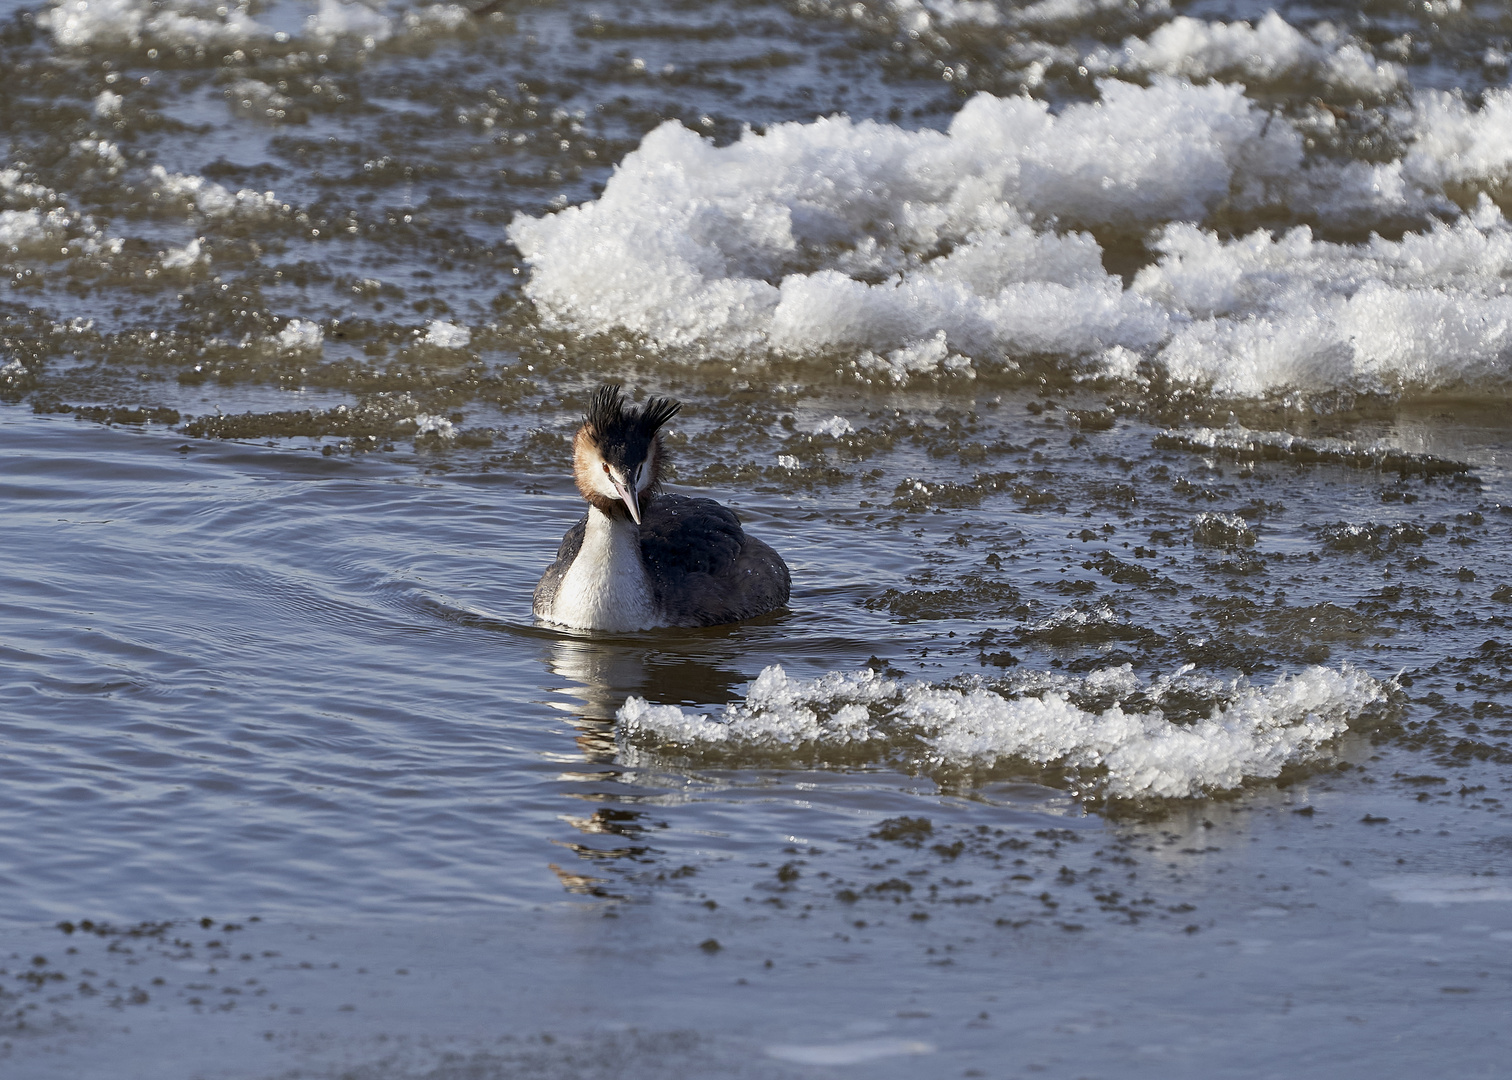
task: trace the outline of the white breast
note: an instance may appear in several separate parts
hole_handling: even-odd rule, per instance
[[[595,508],[590,508],[583,544],[560,584],[550,611],[538,613],[550,621],[568,627],[614,631],[645,630],[663,624],[650,581],[641,559],[638,526],[627,520],[612,519]]]

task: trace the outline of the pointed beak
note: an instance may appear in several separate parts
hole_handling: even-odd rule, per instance
[[[633,487],[616,481],[614,485],[615,490],[627,507],[633,520],[638,526],[641,522],[641,517],[637,494]]]

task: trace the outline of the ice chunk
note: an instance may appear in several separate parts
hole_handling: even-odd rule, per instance
[[[1276,777],[1285,765],[1314,759],[1364,711],[1387,701],[1387,687],[1358,669],[1311,667],[1262,689],[1241,679],[1225,684],[1181,674],[1145,685],[1126,664],[1076,681],[1043,673],[1021,677],[1017,687],[945,687],[889,680],[873,672],[832,673],[813,680],[793,680],[779,666],[767,667],[749,688],[745,701],[726,706],[720,720],[632,696],[617,714],[624,739],[734,754],[769,754],[816,744],[829,750],[872,745],[880,756],[911,747],[947,767],[984,766],[1014,758],[1088,771],[1084,789],[1118,797],[1189,797],[1238,786],[1248,778]],[[1208,715],[1188,723],[1173,722],[1158,705],[1175,690],[1178,700],[1200,693],[1214,702]],[[1125,710],[1123,702],[1138,695],[1147,706],[1141,710]]]
[[[457,349],[464,348],[471,342],[471,332],[469,328],[442,320],[434,320],[429,323],[422,339],[425,344],[448,349]]]
[[[268,119],[279,119],[286,115],[289,108],[293,103],[292,99],[274,89],[266,83],[255,79],[239,79],[226,89],[225,94],[233,108],[248,113]]]
[[[361,2],[343,2],[339,0],[320,0],[318,11],[306,19],[306,31],[311,37],[329,42],[342,38],[356,39],[369,49],[393,36],[394,24],[389,17]]]
[[[1200,216],[1228,194],[1237,168],[1257,177],[1294,169],[1300,149],[1296,134],[1284,124],[1270,125],[1238,89],[1158,79],[1150,88],[1104,81],[1100,103],[1070,106],[1056,117],[1041,102],[979,95],[965,106],[945,134],[828,117],[810,124],[781,124],[720,149],[674,122],[658,127],[621,164],[599,200],[543,218],[516,217],[509,234],[534,269],[527,289],[548,321],[592,330],[627,329],[668,348],[708,348],[793,354],[828,348],[857,349],[871,365],[903,374],[922,365],[922,355],[888,356],[929,342],[930,367],[948,369],[951,355],[1000,362],[1013,352],[1095,357],[1116,346],[1140,351],[1167,334],[1166,316],[1104,271],[1099,245],[1088,234],[1064,231],[1067,223],[1137,228],[1175,216]],[[833,265],[802,269],[827,255]]]
[[[63,235],[63,227],[66,223],[66,215],[60,210],[54,210],[44,215],[39,209],[0,211],[0,249],[13,254],[29,254],[36,253],[53,243]]]
[[[389,15],[357,0],[321,0],[317,12],[306,19],[306,33],[313,39],[329,44],[342,40],[352,41],[368,51],[392,39],[454,33],[473,22],[472,12],[460,5],[437,3]]]
[[[1400,118],[1411,133],[1412,144],[1402,163],[1409,179],[1422,187],[1443,190],[1462,185],[1494,185],[1498,190],[1512,178],[1512,89],[1488,89],[1479,109],[1474,109],[1456,92],[1421,90],[1415,97],[1410,115],[1404,111]]]
[[[203,251],[201,238],[195,238],[181,248],[171,248],[162,254],[160,262],[164,269],[189,269],[209,262],[209,254]]]
[[[1396,161],[1307,159],[1297,124],[1262,111],[1236,85],[1201,85],[1157,73],[1146,86],[1103,79],[1098,100],[1052,112],[1043,101],[978,94],[940,132],[834,118],[776,125],[723,148],[672,122],[653,130],[620,165],[598,200],[540,218],[518,216],[508,232],[533,270],[525,288],[546,324],[590,332],[629,332],[690,363],[715,355],[757,365],[772,356],[840,359],[858,378],[896,381],[1000,370],[1049,359],[1074,378],[1166,379],[1226,396],[1259,397],[1323,389],[1386,394],[1505,385],[1512,374],[1512,231],[1488,195],[1512,183],[1512,91],[1491,91],[1478,111],[1453,95],[1429,93],[1414,108],[1391,111],[1408,152]],[[1426,231],[1347,244],[1318,241],[1308,227],[1224,237],[1210,222],[1280,209],[1352,228],[1420,216]],[[1286,42],[1296,63],[1344,56],[1342,39],[1321,28],[1304,37],[1281,21],[1202,25],[1216,56],[1246,56],[1251,44]],[[1126,282],[1108,271],[1094,231],[1142,237],[1157,258]],[[1335,117],[1320,107],[1296,123],[1327,126]],[[1450,197],[1475,204],[1462,214]]]
[[[309,320],[294,318],[289,320],[282,330],[276,335],[275,340],[280,349],[288,351],[320,350],[323,340],[323,328],[319,323]]]
[[[453,437],[455,433],[455,425],[450,419],[438,415],[421,413],[414,418],[416,436],[433,435],[445,439]]]
[[[178,201],[204,216],[215,218],[239,217],[253,220],[288,210],[271,191],[259,193],[250,189],[243,189],[233,193],[224,187],[198,175],[170,173],[160,165],[153,165],[149,172],[155,194],[158,198]]]
[[[1280,388],[1346,388],[1391,391],[1410,387],[1432,389],[1506,379],[1512,354],[1512,299],[1500,284],[1512,263],[1512,231],[1493,205],[1484,200],[1476,213],[1393,242],[1375,236],[1363,246],[1317,242],[1305,226],[1276,238],[1263,231],[1227,241],[1189,225],[1168,226],[1154,243],[1163,256],[1138,274],[1131,288],[1194,320],[1180,327],[1157,355],[1172,377],[1182,382],[1208,382],[1217,392],[1257,397]]]
[[[1099,49],[1083,61],[1094,72],[1166,74],[1195,79],[1238,79],[1251,86],[1284,84],[1300,78],[1374,98],[1388,97],[1405,86],[1403,69],[1392,63],[1376,61],[1367,51],[1324,22],[1305,35],[1272,11],[1253,26],[1245,22],[1212,22],[1180,15],[1143,40],[1129,37],[1119,50]]]
[[[250,17],[246,3],[220,6],[185,0],[63,0],[37,14],[37,25],[49,31],[59,46],[69,49],[119,46],[140,47],[149,41],[167,47],[233,46],[271,37],[273,31]]]

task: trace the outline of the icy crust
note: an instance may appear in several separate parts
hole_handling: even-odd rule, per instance
[[[1096,73],[1177,75],[1195,79],[1233,79],[1253,88],[1300,82],[1313,83],[1375,99],[1386,99],[1406,87],[1405,72],[1395,64],[1380,61],[1329,23],[1320,23],[1304,34],[1272,11],[1254,25],[1244,22],[1211,22],[1180,15],[1144,39],[1128,38],[1120,50],[1100,49],[1088,55],[1082,63]]]
[[[722,148],[671,121],[656,129],[620,164],[600,199],[541,218],[517,217],[508,232],[533,270],[526,289],[547,324],[590,332],[631,332],[676,357],[839,357],[864,378],[963,375],[1047,358],[1075,375],[1141,380],[1154,376],[1240,398],[1336,388],[1387,394],[1506,385],[1512,358],[1512,229],[1486,194],[1512,180],[1512,92],[1490,94],[1479,112],[1444,94],[1398,114],[1407,154],[1386,163],[1305,161],[1299,131],[1253,104],[1236,85],[1193,84],[1158,74],[1147,87],[1104,79],[1099,102],[1070,105],[1055,115],[1040,101],[977,95],[942,133],[836,118],[779,125]],[[1433,213],[1446,218],[1424,232],[1354,244],[1320,241],[1307,226],[1223,238],[1204,221],[1279,206],[1349,228]],[[1106,270],[1095,230],[1145,237],[1156,257],[1129,284]],[[1474,205],[1462,214],[1447,194]]]
[[[785,753],[795,758],[820,750],[864,750],[873,760],[922,751],[927,763],[941,767],[988,767],[1016,760],[1073,769],[1080,792],[1116,798],[1185,798],[1236,787],[1248,780],[1275,778],[1284,767],[1314,760],[1357,719],[1387,703],[1389,686],[1356,669],[1313,666],[1262,689],[1243,679],[1221,682],[1183,672],[1145,682],[1127,665],[1092,673],[1082,680],[1033,672],[1007,685],[950,687],[888,679],[873,672],[833,673],[811,680],[792,679],[778,666],[767,667],[751,685],[744,701],[728,705],[718,718],[632,696],[618,713],[620,735],[627,748],[638,744],[716,754],[731,763]],[[1165,702],[1195,698],[1212,702],[1208,714],[1175,723],[1161,707]]]

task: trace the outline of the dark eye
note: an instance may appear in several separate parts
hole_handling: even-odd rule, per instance
[[[610,468],[606,462],[603,466],[603,470],[606,474],[610,474]]]

